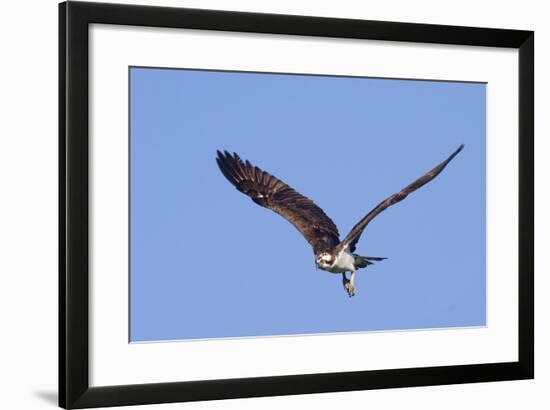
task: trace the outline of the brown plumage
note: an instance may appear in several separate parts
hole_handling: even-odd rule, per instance
[[[274,176],[254,166],[248,161],[243,162],[236,153],[232,155],[226,151],[222,153],[218,151],[218,156],[216,160],[221,171],[228,180],[241,192],[247,195],[256,203],[274,211],[290,222],[305,238],[313,248],[315,254],[332,249],[339,243],[339,232],[333,221],[310,199],[302,195]]]
[[[387,208],[403,200],[411,193],[435,178],[459,152],[463,149],[464,145],[460,145],[456,151],[440,164],[400,191],[381,202],[355,225],[345,238],[340,243],[338,229],[334,223],[313,201],[297,192],[292,188],[277,178],[246,161],[242,161],[236,153],[231,154],[226,151],[222,153],[218,151],[217,163],[224,176],[241,192],[249,196],[253,201],[262,206],[270,209],[281,215],[298,229],[313,248],[314,253],[318,255],[322,252],[328,252],[336,257],[344,250],[355,251],[357,242],[368,223]],[[372,260],[380,260],[385,258],[378,258],[366,257]]]
[[[397,193],[392,195],[380,203],[356,224],[337,247],[339,251],[348,247],[349,247],[350,252],[354,252],[356,248],[356,245],[363,231],[370,221],[372,221],[376,216],[389,207],[405,199],[409,194],[423,186],[437,176],[447,165],[463,148],[465,144],[462,144],[444,161],[415,181],[407,186]]]

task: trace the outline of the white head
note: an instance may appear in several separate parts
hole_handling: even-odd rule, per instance
[[[323,252],[319,254],[318,254],[316,258],[316,263],[319,268],[324,269],[330,268],[334,264],[335,260],[334,256],[328,252]]]

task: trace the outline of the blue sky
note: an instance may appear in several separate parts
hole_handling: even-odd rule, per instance
[[[474,326],[485,325],[485,96],[486,84],[141,68],[131,68],[130,114],[131,166],[130,341],[142,341]],[[376,218],[364,232],[356,253],[371,256],[385,256],[389,259],[359,271],[356,278],[357,295],[349,299],[342,286],[341,276],[315,269],[313,251],[297,231],[278,215],[253,203],[226,181],[215,164],[216,149],[234,151],[315,201],[336,222],[342,239],[353,225],[380,201],[405,186],[447,157],[461,142],[467,146],[440,176]]]

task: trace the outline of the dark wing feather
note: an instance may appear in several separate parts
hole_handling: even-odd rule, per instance
[[[338,246],[338,250],[342,250],[349,246],[351,252],[355,251],[356,245],[363,231],[370,221],[387,208],[404,199],[411,193],[429,182],[438,175],[457,154],[463,149],[464,145],[462,143],[459,148],[444,161],[427,173],[397,193],[392,195],[380,203],[355,225],[345,238]]]
[[[313,201],[299,193],[277,178],[246,161],[242,161],[236,153],[231,154],[226,151],[222,154],[219,150],[216,160],[223,175],[241,192],[249,196],[255,203],[272,210],[285,218],[302,234],[312,247],[316,254],[324,250],[333,249],[339,242],[339,235],[338,230],[334,223]]]

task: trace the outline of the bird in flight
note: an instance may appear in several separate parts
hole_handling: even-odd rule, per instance
[[[366,267],[374,262],[386,259],[382,257],[368,257],[355,254],[356,246],[365,228],[376,216],[389,207],[403,200],[411,193],[434,179],[463,148],[463,143],[445,160],[428,172],[401,190],[382,201],[360,220],[351,230],[343,240],[339,240],[339,232],[333,221],[327,216],[323,210],[310,199],[299,193],[282,181],[270,174],[251,164],[248,160],[244,161],[235,153],[217,151],[217,163],[222,173],[237,190],[247,195],[257,204],[276,212],[292,224],[304,237],[313,248],[316,266],[325,271],[342,274],[343,286],[350,297],[356,294],[355,274],[358,269]],[[346,277],[346,272],[350,272],[350,279]]]

